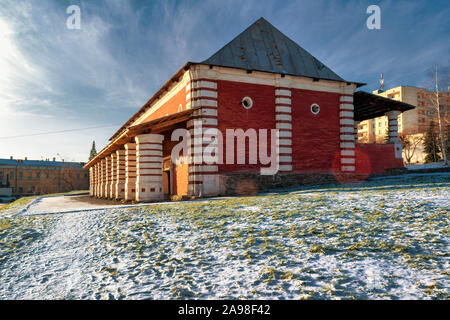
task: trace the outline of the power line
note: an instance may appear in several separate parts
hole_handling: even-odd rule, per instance
[[[92,127],[80,128],[75,129],[71,129],[56,131],[42,132],[44,133],[27,134],[23,135],[9,136],[0,137],[0,139],[8,139],[25,137],[54,134],[71,132],[78,131],[88,130],[93,129],[109,127],[120,125],[121,124],[111,124],[113,125],[108,125]]]

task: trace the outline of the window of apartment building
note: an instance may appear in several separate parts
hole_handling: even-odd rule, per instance
[[[29,179],[32,179],[32,170],[29,170]]]
[[[10,171],[10,179],[13,180],[14,178],[14,171]]]
[[[39,180],[41,172],[39,171],[37,171],[36,174],[36,178],[38,178]]]
[[[49,171],[47,171],[45,172],[46,178],[47,179],[49,179]]]
[[[23,186],[21,185],[19,185],[19,193],[23,193]]]
[[[0,180],[3,180],[4,174],[3,170],[1,171],[0,172]]]
[[[22,180],[23,178],[23,172],[20,170],[18,173],[18,179]]]

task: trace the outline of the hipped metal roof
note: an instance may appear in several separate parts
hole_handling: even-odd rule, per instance
[[[312,78],[345,81],[342,78],[300,46],[285,35],[262,17],[254,23],[221,49],[206,60],[200,63],[216,66],[220,66],[259,71],[308,77]]]
[[[134,119],[145,112],[167,89],[173,81],[178,81],[182,74],[192,66],[200,64],[214,66],[218,66],[242,69],[252,71],[258,71],[305,77],[338,81],[345,81],[324,64],[281,32],[266,20],[264,18],[260,18],[227,44],[209,58],[201,62],[188,62],[151,97],[126,123],[119,128],[109,140],[112,141],[130,125],[131,125]],[[351,81],[359,87],[365,84]]]

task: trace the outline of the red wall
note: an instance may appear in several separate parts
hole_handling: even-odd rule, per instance
[[[374,174],[385,173],[386,169],[393,168],[403,167],[403,160],[395,158],[394,144],[356,144],[356,173],[363,174]]]
[[[141,122],[145,122],[153,120],[157,118],[158,118],[175,113],[179,111],[179,107],[180,103],[182,106],[182,110],[186,110],[186,92],[185,87],[183,87],[170,99],[157,110],[150,115]]]
[[[292,141],[293,147],[293,172],[330,172],[334,158],[340,151],[339,101],[339,95],[336,93],[331,93],[314,91],[297,89],[292,89],[292,124],[293,128]],[[311,112],[310,107],[312,103],[317,103],[320,107],[320,111],[316,116]]]
[[[245,131],[250,128],[255,129],[258,133],[258,129],[266,129],[270,130],[275,128],[275,88],[272,86],[251,84],[226,81],[217,81],[218,89],[218,127],[224,136],[224,142],[226,141],[225,134],[227,129],[236,129],[240,128]],[[224,164],[219,166],[219,172],[259,172],[261,164],[251,165],[248,164],[248,141],[246,147],[246,165],[228,165]],[[250,96],[253,101],[253,108],[246,110],[241,104],[242,99],[246,96]],[[268,149],[270,155],[270,133],[268,136]],[[226,150],[224,150],[223,158],[226,162]],[[236,161],[236,144],[235,142],[235,163]]]

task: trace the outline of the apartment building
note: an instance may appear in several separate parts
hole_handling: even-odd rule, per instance
[[[437,124],[438,119],[437,110],[432,101],[436,101],[436,93],[423,88],[408,86],[399,86],[384,91],[378,90],[373,91],[374,94],[384,97],[403,102],[416,106],[416,108],[404,112],[398,116],[398,126],[399,134],[418,138],[422,137],[432,120]],[[361,121],[358,126],[358,142],[363,143],[383,143],[386,139],[389,126],[387,116],[382,116],[377,118]],[[440,102],[441,117],[444,127],[450,122],[449,103],[449,92],[440,93],[439,103]],[[422,144],[419,144],[414,156],[411,160],[412,163],[419,163],[424,161],[425,156]]]

